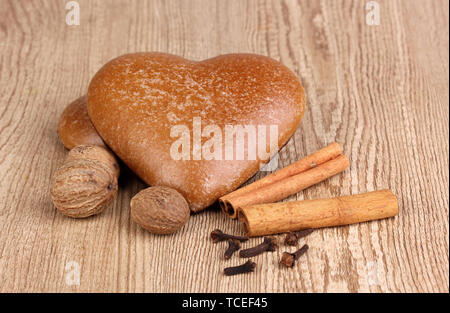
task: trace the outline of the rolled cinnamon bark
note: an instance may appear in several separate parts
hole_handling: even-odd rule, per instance
[[[352,224],[362,222],[390,217],[394,216],[398,214],[398,202],[396,196],[389,190],[382,190],[362,194],[338,197],[335,198],[262,204],[241,207],[239,214],[239,219],[243,224],[244,229],[249,237],[262,236],[299,230],[309,228],[317,228]]]
[[[276,202],[320,182],[345,170],[349,165],[349,161],[342,153],[342,149],[338,143],[333,143],[328,146],[288,166],[257,181],[220,198],[219,202],[223,211],[231,218],[236,218],[240,207],[256,204]]]

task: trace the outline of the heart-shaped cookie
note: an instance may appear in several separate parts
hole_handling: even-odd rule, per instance
[[[237,188],[258,171],[261,161],[267,159],[254,151],[256,139],[258,149],[268,152],[272,133],[268,130],[277,128],[276,147],[282,147],[298,127],[305,109],[305,95],[299,80],[289,69],[278,62],[267,57],[249,54],[236,54],[224,55],[199,62],[190,61],[177,56],[161,53],[135,53],[121,56],[109,62],[99,70],[90,83],[87,96],[88,113],[96,129],[111,149],[139,176],[150,185],[165,185],[176,189],[184,195],[193,211],[199,211],[210,205],[219,197]],[[238,151],[244,151],[244,157],[238,155]]]

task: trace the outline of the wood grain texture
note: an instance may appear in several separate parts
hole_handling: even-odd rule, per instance
[[[449,31],[448,0],[380,1],[380,26],[366,26],[366,1],[293,1],[158,1],[80,0],[81,26],[66,26],[65,21],[65,1],[0,0],[0,292],[72,291],[123,292],[264,292],[449,292],[449,105]],[[226,218],[217,207],[192,216],[188,224],[175,236],[156,236],[143,231],[130,220],[129,201],[145,185],[126,169],[121,177],[119,194],[112,208],[93,218],[76,220],[61,216],[53,207],[49,192],[50,179],[62,162],[67,152],[57,138],[57,119],[67,104],[85,93],[91,76],[107,61],[121,54],[136,51],[163,51],[197,60],[233,52],[248,52],[266,55],[281,61],[299,76],[307,93],[307,110],[301,126],[281,152],[280,168],[334,141],[340,142],[351,162],[349,170],[288,199],[311,199],[351,194],[389,188],[399,197],[400,215],[392,219],[319,230],[303,240],[311,248],[294,269],[281,268],[278,263],[283,250],[256,257],[256,273],[226,278],[222,273],[224,267],[242,263],[237,256],[228,261],[219,260],[227,244],[212,244],[207,235],[216,227],[236,234],[241,232],[239,223]],[[80,286],[70,286],[65,282],[71,260],[80,264]],[[261,240],[251,239],[247,247]]]

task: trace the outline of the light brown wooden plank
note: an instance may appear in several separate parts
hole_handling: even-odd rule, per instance
[[[65,1],[0,0],[0,292],[72,291],[123,292],[277,292],[449,292],[449,194],[448,190],[449,152],[449,79],[449,29],[448,0],[380,1],[380,26],[367,26],[365,20],[365,1],[296,1],[292,0],[274,1],[162,1],[80,0],[81,26],[65,25]],[[280,168],[333,141],[340,142],[351,161],[350,169],[289,199],[309,199],[358,193],[385,188],[391,188],[400,200],[400,215],[393,219],[317,231],[306,239],[311,249],[295,269],[283,269],[277,264],[283,250],[255,258],[258,268],[252,275],[225,277],[221,273],[225,266],[240,264],[238,257],[226,262],[219,259],[226,245],[213,245],[207,237],[215,227],[240,234],[240,226],[215,209],[194,215],[186,226],[174,236],[155,236],[141,230],[129,219],[129,199],[145,185],[126,169],[120,178],[120,191],[112,209],[84,221],[66,218],[56,212],[49,196],[49,180],[67,153],[56,136],[56,122],[65,105],[85,92],[91,77],[107,61],[121,54],[136,51],[163,51],[198,60],[224,53],[245,52],[264,54],[279,60],[293,70],[302,80],[308,96],[308,108],[300,128],[281,152]],[[72,260],[81,265],[80,286],[67,286],[65,265]],[[261,239],[251,239],[250,245]]]

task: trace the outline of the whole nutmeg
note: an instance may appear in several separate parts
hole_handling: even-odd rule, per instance
[[[178,230],[185,225],[189,218],[190,214],[189,205],[182,195],[177,191],[171,188],[163,186],[154,186],[142,190],[133,197],[130,202],[131,212],[131,217],[138,225],[152,233],[159,234],[171,234]]]
[[[63,165],[56,172],[52,180],[52,184],[50,190],[53,202],[58,211],[65,215],[76,218],[87,217],[101,212],[109,206],[117,193],[118,183],[119,167],[112,153],[105,148],[99,146],[81,145],[72,149],[69,153]]]

